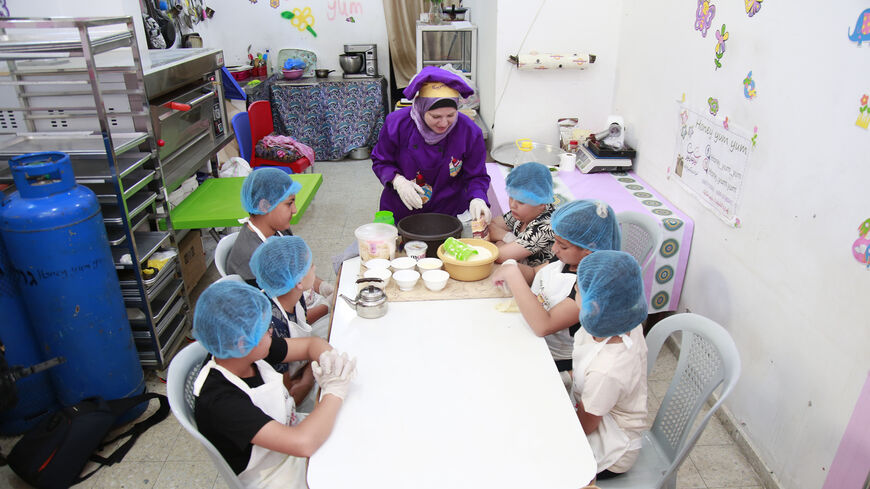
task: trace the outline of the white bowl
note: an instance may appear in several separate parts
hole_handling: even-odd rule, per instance
[[[432,291],[440,291],[445,287],[450,274],[443,270],[430,270],[423,273],[422,276],[425,287]]]
[[[413,258],[405,256],[393,259],[390,263],[392,267],[395,271],[406,270],[413,270],[417,263],[417,261]]]
[[[417,263],[417,267],[421,274],[427,271],[432,270],[436,270],[441,269],[443,264],[441,260],[437,258],[430,257],[421,259]]]
[[[389,269],[390,265],[390,260],[381,258],[375,258],[364,262],[365,267],[369,270],[376,269]]]
[[[397,271],[392,275],[400,290],[407,291],[413,289],[420,276],[418,271],[405,269]]]
[[[389,269],[385,268],[374,268],[367,270],[363,273],[364,278],[378,278],[383,280],[383,287],[385,287],[389,284],[390,278],[392,274]]]

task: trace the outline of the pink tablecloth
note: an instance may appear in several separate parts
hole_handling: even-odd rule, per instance
[[[582,199],[599,199],[608,203],[616,212],[633,211],[648,214],[660,219],[662,223],[663,241],[644,277],[646,295],[649,301],[649,312],[676,311],[678,306],[689,255],[694,225],[692,219],[680,211],[632,172],[584,174],[576,170],[569,172],[553,172],[557,205],[560,201]],[[489,196],[493,214],[503,214],[507,209],[508,198],[504,178],[510,168],[496,163],[487,163],[487,170],[491,178]]]

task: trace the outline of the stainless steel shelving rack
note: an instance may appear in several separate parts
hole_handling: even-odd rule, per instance
[[[450,63],[457,69],[466,74],[473,82],[477,82],[477,26],[467,21],[448,22],[438,25],[433,25],[417,21],[416,26],[416,68],[418,72],[427,66],[439,66]]]
[[[164,369],[183,340],[190,308],[179,270],[177,248],[167,210],[163,173],[159,163],[145,89],[141,58],[131,17],[108,18],[14,18],[0,19],[0,61],[6,61],[8,73],[0,73],[0,181],[12,182],[7,159],[13,156],[40,151],[61,151],[70,154],[77,182],[92,189],[99,199],[131,326],[143,367]],[[145,268],[148,260],[157,250],[177,252],[156,274],[146,276]],[[158,219],[165,219],[169,230],[159,231]]]

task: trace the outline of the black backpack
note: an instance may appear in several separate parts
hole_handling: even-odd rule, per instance
[[[166,396],[154,393],[146,393],[135,397],[107,401],[98,397],[88,398],[73,406],[62,409],[45,418],[16,443],[7,458],[10,468],[26,482],[38,489],[64,489],[87,479],[101,468],[121,461],[140,435],[150,427],[166,418],[169,412],[169,405]],[[151,399],[159,399],[160,408],[149,417],[109,440],[103,441],[121,416],[134,407]],[[131,437],[108,457],[99,456],[94,453],[106,445],[126,436]],[[80,475],[89,459],[101,465],[84,476]]]

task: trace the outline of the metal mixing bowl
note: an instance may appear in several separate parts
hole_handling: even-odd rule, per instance
[[[350,74],[355,73],[359,73],[362,67],[363,63],[363,58],[361,55],[351,54],[343,54],[339,56],[339,62],[340,66],[344,72]]]

